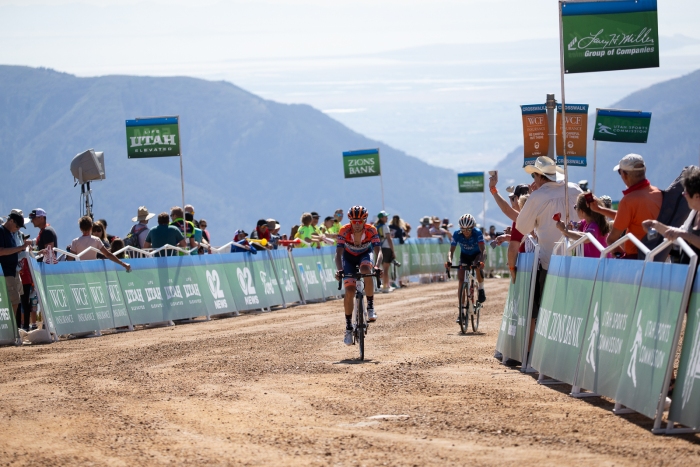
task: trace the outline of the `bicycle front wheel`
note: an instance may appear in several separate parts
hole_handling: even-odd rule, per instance
[[[359,348],[360,355],[359,358],[360,360],[364,360],[364,346],[365,330],[364,311],[364,307],[363,298],[356,299],[356,314],[357,320],[355,328],[356,338]]]
[[[459,299],[459,313],[458,317],[460,328],[462,334],[466,334],[468,330],[468,319],[469,311],[468,288],[467,289],[468,284],[465,281],[460,288]]]

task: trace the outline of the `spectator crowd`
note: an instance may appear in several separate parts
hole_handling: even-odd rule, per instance
[[[628,233],[649,242],[655,236],[672,239],[683,238],[696,252],[700,252],[700,169],[693,166],[686,168],[675,184],[663,192],[646,178],[646,165],[641,155],[627,154],[614,168],[627,188],[615,210],[609,196],[596,196],[590,192],[586,181],[564,183],[563,170],[549,157],[539,157],[534,164],[523,169],[532,180],[506,188],[506,198],[498,192],[498,171],[490,172],[489,189],[499,209],[513,223],[501,233],[492,224],[488,230],[482,229],[484,240],[494,246],[508,242],[508,265],[513,281],[517,275],[516,261],[518,253],[528,249],[527,237],[531,236],[539,243],[540,259],[537,272],[532,319],[536,320],[551,256],[563,236],[575,241],[585,236],[583,254],[589,257],[600,257],[599,247],[611,245]],[[130,230],[124,238],[109,234],[107,220],[83,216],[78,221],[80,234],[70,242],[64,259],[71,260],[77,255],[81,260],[108,259],[129,270],[128,258],[141,256],[139,250],[155,250],[157,256],[212,253],[211,237],[206,219],[197,219],[192,204],[183,208],[178,206],[157,215],[144,206],[139,207]],[[25,218],[22,210],[13,209],[0,224],[0,263],[6,280],[9,297],[19,325],[26,330],[36,327],[36,294],[28,264],[27,246],[35,250],[38,261],[53,263],[58,260],[54,250],[59,244],[57,233],[48,221],[49,217],[44,209],[36,208]],[[343,208],[322,218],[318,212],[303,212],[298,224],[291,227],[289,234],[282,233],[280,223],[272,218],[258,220],[249,233],[242,228],[235,231],[230,246],[230,252],[285,248],[320,248],[325,245],[335,245],[344,217]],[[381,211],[376,215],[374,224],[380,236],[383,255],[384,293],[393,290],[389,272],[391,263],[397,264],[394,246],[403,243],[414,235],[418,238],[439,238],[452,242],[453,226],[446,217],[422,216],[414,233],[410,224],[398,216]],[[611,251],[611,256],[625,260],[643,259],[635,244],[627,241]],[[25,231],[29,223],[39,231],[33,240]],[[681,253],[676,260],[687,261]],[[148,225],[156,217],[156,226]]]

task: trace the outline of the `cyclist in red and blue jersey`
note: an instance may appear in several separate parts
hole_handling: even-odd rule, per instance
[[[448,267],[451,267],[453,254],[458,244],[461,250],[459,264],[468,266],[473,265],[477,265],[483,261],[483,255],[485,247],[483,235],[480,229],[476,228],[476,223],[474,217],[467,213],[460,218],[459,223],[460,229],[454,232],[448,257]],[[486,299],[484,288],[484,278],[480,267],[476,269],[478,285],[478,302],[483,303]],[[460,268],[458,272],[458,295],[464,281],[465,274],[465,270]]]
[[[346,327],[344,342],[347,346],[353,344],[351,319],[352,321],[353,302],[356,290],[356,280],[347,276],[355,273],[358,265],[362,274],[371,274],[373,266],[370,256],[370,252],[374,252],[375,264],[382,264],[381,242],[377,230],[373,225],[367,223],[368,211],[362,206],[352,206],[348,212],[350,223],[341,227],[337,235],[337,244],[335,261],[337,269],[336,279],[340,279],[341,275],[345,276],[344,283],[345,291],[344,304]],[[367,304],[368,322],[374,322],[377,317],[373,304],[374,294],[373,277],[364,277],[364,281]]]

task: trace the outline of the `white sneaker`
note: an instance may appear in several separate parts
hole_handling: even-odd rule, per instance
[[[353,345],[353,331],[351,330],[346,329],[345,334],[344,341],[345,345],[349,345],[347,346]]]
[[[376,321],[377,317],[377,315],[374,309],[372,308],[368,308],[367,312],[368,314],[368,322],[372,322]]]

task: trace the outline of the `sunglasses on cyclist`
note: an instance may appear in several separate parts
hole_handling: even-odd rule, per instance
[[[366,222],[363,220],[351,220],[351,223],[356,225],[363,224]]]

